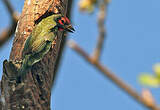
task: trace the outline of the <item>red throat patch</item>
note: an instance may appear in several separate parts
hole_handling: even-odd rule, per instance
[[[58,28],[59,31],[63,31],[65,29],[61,28]]]

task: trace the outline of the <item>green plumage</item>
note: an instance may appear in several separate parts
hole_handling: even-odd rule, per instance
[[[55,34],[57,33],[58,29],[56,26],[57,25],[56,20],[57,18],[63,16],[60,14],[55,14],[57,15],[52,15],[48,17],[43,19],[42,21],[37,24],[30,35],[27,39],[25,43],[25,45],[22,54],[22,65],[20,69],[19,70],[19,74],[23,75],[24,76],[27,70],[34,64],[40,61],[44,56],[50,49],[53,41],[55,38]]]

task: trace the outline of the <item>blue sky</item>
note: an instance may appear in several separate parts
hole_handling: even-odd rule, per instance
[[[137,81],[138,75],[142,72],[152,72],[152,65],[160,61],[160,48],[159,44],[160,38],[160,30],[159,32],[160,24],[159,20],[160,16],[159,12],[160,8],[159,6],[160,2],[159,0],[112,0],[108,8],[108,12],[107,21],[105,25],[107,28],[108,35],[104,45],[104,50],[101,57],[101,62],[112,70],[118,76],[133,87],[140,92],[143,88]],[[71,49],[66,46],[63,56],[63,61],[58,74],[58,78],[56,84],[52,93],[52,103],[51,101],[52,110],[116,110],[147,110],[147,109],[135,101],[129,96],[118,88],[109,80],[99,73],[93,66],[89,64]],[[80,13],[78,9],[77,0],[74,1],[72,12],[72,21],[74,26],[76,30],[74,34],[69,34],[68,39],[72,39],[76,41],[83,49],[89,53],[92,53],[96,43],[98,34],[97,23],[97,13],[90,15],[84,13]],[[12,40],[8,41],[0,50],[0,73],[2,73],[2,63],[4,59],[8,59],[12,44],[13,37]],[[10,23],[8,15],[2,2],[0,0],[0,17],[1,15],[0,31]],[[23,0],[14,0],[13,4],[15,9],[19,12],[21,12],[23,5]],[[159,89],[150,89],[158,103],[160,98]],[[96,8],[96,13],[98,10]]]

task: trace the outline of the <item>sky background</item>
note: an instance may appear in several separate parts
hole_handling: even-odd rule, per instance
[[[101,57],[101,62],[109,68],[118,76],[133,87],[139,92],[144,88],[137,82],[138,75],[142,72],[152,72],[152,67],[155,63],[160,62],[160,30],[159,32],[160,26],[160,16],[159,12],[160,8],[160,0],[112,0],[108,7],[108,11],[107,22],[104,24],[107,28],[108,35],[104,45],[104,50]],[[109,80],[102,75],[93,66],[89,64],[71,49],[66,46],[63,56],[63,61],[59,71],[57,81],[52,93],[52,98],[51,105],[52,110],[117,110],[149,110],[144,107],[138,103],[116,86]],[[72,39],[76,41],[84,50],[91,54],[94,48],[97,41],[98,32],[97,25],[97,13],[98,9],[96,9],[94,14],[90,15],[84,13],[80,13],[78,9],[78,0],[74,0],[72,12],[72,22],[76,30],[74,34],[69,34],[68,39]],[[2,72],[2,64],[4,60],[9,58],[9,54],[11,50],[13,38],[0,48],[0,75]],[[0,32],[5,27],[7,27],[10,23],[9,16],[5,6],[3,4],[0,0]],[[13,5],[15,10],[21,12],[23,5],[23,0],[10,0]],[[151,88],[151,91],[159,104],[160,102],[160,98],[159,89]]]

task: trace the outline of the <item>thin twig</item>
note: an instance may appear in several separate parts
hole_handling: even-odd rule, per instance
[[[79,54],[87,61],[95,67],[106,76],[108,77],[106,78],[108,78],[120,88],[126,92],[127,94],[131,96],[136,100],[145,106],[152,110],[160,110],[160,109],[157,105],[153,104],[148,104],[147,100],[146,100],[137,93],[136,91],[123,81],[107,68],[102,65],[99,61],[93,61],[93,58],[91,57],[82,49],[73,41],[69,41],[68,43],[69,47],[76,51]]]
[[[105,21],[105,19],[107,12],[106,14],[106,10],[108,3],[108,2],[103,1],[103,3],[101,3],[99,7],[100,9],[98,17],[98,23],[99,35],[97,44],[95,49],[93,55],[94,60],[97,61],[101,58],[100,57],[103,47],[104,41],[106,34],[106,30],[104,25]]]
[[[0,47],[14,34],[18,20],[19,16],[18,15],[14,10],[11,4],[8,0],[3,0],[4,3],[7,8],[9,13],[11,17],[11,21],[12,21],[10,26],[2,31],[0,34]]]
[[[0,47],[14,34],[16,27],[17,23],[12,23],[11,26],[3,30],[0,34]]]
[[[141,94],[144,99],[147,100],[148,104],[149,105],[153,105],[154,104],[155,106],[155,102],[156,103],[154,98],[153,97],[152,92],[151,94],[150,90],[146,89],[142,89]]]
[[[13,21],[16,22],[18,21],[18,17],[16,12],[14,10],[11,4],[8,0],[2,0],[7,8],[8,11]]]

